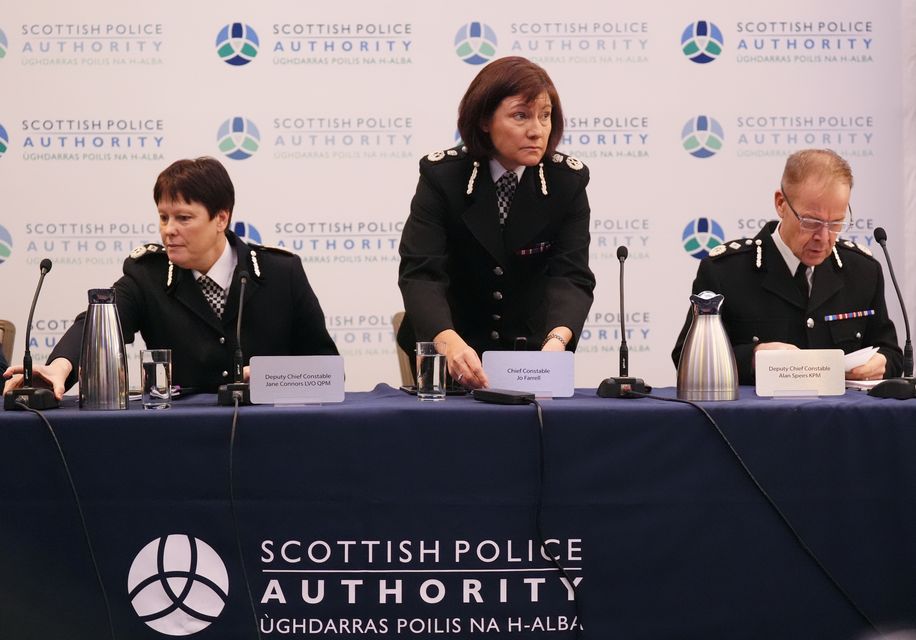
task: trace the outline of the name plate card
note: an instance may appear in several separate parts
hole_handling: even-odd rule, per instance
[[[756,392],[758,396],[774,396],[778,397],[843,395],[845,391],[845,368],[843,351],[838,349],[805,349],[801,350],[758,350],[755,356]]]
[[[516,390],[533,393],[538,397],[571,397],[574,392],[574,354],[568,351],[560,352],[528,351],[488,351],[483,354],[482,364],[491,388]]]
[[[255,356],[250,359],[250,396],[253,404],[290,404],[335,403],[344,401],[344,361],[342,356]]]

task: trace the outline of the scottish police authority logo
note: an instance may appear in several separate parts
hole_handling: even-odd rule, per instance
[[[13,243],[11,234],[9,232],[4,226],[0,226],[0,264],[6,261],[11,256]]]
[[[697,259],[703,259],[709,255],[709,251],[724,242],[725,236],[723,228],[714,219],[703,217],[688,222],[682,234],[682,239],[684,250],[693,257]]]
[[[217,619],[225,606],[229,591],[229,581],[226,566],[213,548],[203,541],[189,535],[173,534],[152,541],[141,550],[132,563],[128,577],[128,594],[135,611],[142,621],[158,632],[173,636],[190,635],[204,629]]]
[[[4,58],[6,54],[8,47],[8,41],[6,36],[2,29],[0,29],[0,59]]]
[[[457,55],[465,62],[472,65],[481,65],[492,59],[496,54],[496,47],[498,42],[496,34],[492,28],[482,22],[471,22],[461,27],[456,34],[454,42]]]
[[[718,58],[722,51],[724,39],[720,30],[714,23],[707,21],[698,21],[687,26],[681,36],[681,45],[683,53],[690,60],[698,64],[705,64],[713,61]]]
[[[721,150],[724,139],[724,131],[719,123],[709,116],[701,115],[687,121],[682,130],[682,144],[684,149],[696,158],[707,158],[713,156]]]
[[[237,221],[233,223],[233,232],[239,237],[257,244],[262,244],[261,234],[254,225],[243,221]]]
[[[0,123],[0,158],[4,155],[8,149],[9,141],[9,136],[5,128]]]
[[[260,146],[260,134],[258,128],[252,121],[242,117],[233,117],[224,122],[219,128],[217,139],[220,151],[230,159],[239,160],[247,159],[256,153]]]
[[[217,53],[221,59],[229,65],[238,66],[246,65],[257,56],[260,44],[257,33],[251,26],[241,23],[232,23],[223,27],[219,32],[216,39]]]

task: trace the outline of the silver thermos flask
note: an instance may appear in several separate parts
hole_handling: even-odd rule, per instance
[[[92,289],[88,291],[89,305],[85,318],[78,376],[80,393],[79,408],[90,410],[119,410],[128,408],[128,381],[126,351],[113,289]]]
[[[694,401],[738,400],[738,374],[734,353],[719,314],[725,296],[708,291],[690,296],[692,307],[692,321],[681,353],[677,371],[677,395],[679,399]]]

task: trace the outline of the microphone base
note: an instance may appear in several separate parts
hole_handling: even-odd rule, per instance
[[[642,393],[648,393],[652,388],[647,386],[642,379],[631,377],[611,377],[602,381],[597,390],[597,396],[604,398],[634,398],[639,396],[631,395],[631,392]]]
[[[218,390],[218,406],[234,406],[236,394],[239,398],[238,404],[241,406],[246,405],[251,405],[249,383],[231,383],[233,384],[221,385]]]
[[[4,394],[4,410],[25,410],[25,407],[36,410],[44,410],[57,408],[61,405],[50,389],[30,387],[22,387],[8,392]]]
[[[916,398],[916,378],[912,377],[903,377],[884,380],[876,385],[868,391],[868,395],[874,397],[899,399],[903,400]]]

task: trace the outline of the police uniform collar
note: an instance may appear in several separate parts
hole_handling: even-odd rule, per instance
[[[498,181],[503,174],[510,170],[505,168],[496,158],[490,158],[489,163],[491,178],[494,182],[494,183]],[[514,170],[516,176],[517,182],[521,182],[522,175],[526,168],[525,165],[521,165]]]
[[[774,244],[785,262],[790,274],[794,274],[801,261],[791,250],[780,235],[781,220],[774,230],[771,235]]]
[[[228,237],[222,252],[216,261],[205,274],[197,270],[191,270],[195,280],[196,280],[205,275],[226,291],[230,288],[238,259],[235,252]]]

